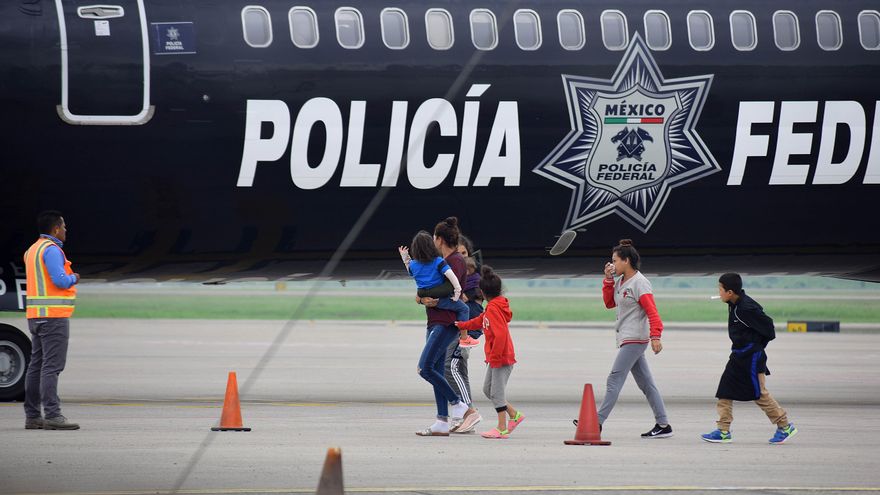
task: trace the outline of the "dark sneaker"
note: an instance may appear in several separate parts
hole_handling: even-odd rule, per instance
[[[797,428],[792,424],[794,423],[789,423],[786,427],[782,428],[777,428],[773,438],[769,439],[769,443],[774,444],[781,444],[785,442],[789,439],[797,434],[798,432]]]
[[[649,431],[640,435],[643,438],[664,438],[673,436],[672,427],[669,425],[661,428],[659,424],[655,424],[653,428]]]
[[[43,418],[39,417],[37,418],[26,418],[25,429],[31,430],[34,429],[44,429],[44,422]]]
[[[43,422],[43,429],[50,430],[76,430],[80,428],[78,424],[69,422],[64,416],[59,416],[51,418],[46,418]]]

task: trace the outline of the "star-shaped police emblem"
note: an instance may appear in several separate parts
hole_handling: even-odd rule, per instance
[[[615,212],[643,232],[647,232],[662,210],[671,189],[717,172],[721,168],[694,129],[712,81],[712,75],[664,79],[643,40],[635,34],[619,66],[610,80],[568,75],[562,76],[572,129],[556,147],[533,171],[538,174],[572,189],[573,194],[563,230],[577,229]]]

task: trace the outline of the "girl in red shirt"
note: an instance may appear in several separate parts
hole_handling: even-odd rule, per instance
[[[455,322],[458,329],[471,330],[483,329],[486,338],[484,346],[485,360],[489,367],[485,376],[483,391],[492,402],[498,415],[497,427],[481,434],[484,438],[505,439],[524,420],[524,416],[506,400],[505,389],[516,359],[508,325],[512,317],[508,299],[502,296],[502,280],[489,266],[483,265],[481,272],[480,288],[488,302],[484,313],[466,322]]]

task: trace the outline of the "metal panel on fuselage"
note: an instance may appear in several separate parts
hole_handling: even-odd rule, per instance
[[[714,18],[715,48],[702,53],[689,48],[685,20],[692,3],[548,1],[531,6],[541,17],[544,44],[534,52],[516,48],[510,3],[491,1],[480,5],[493,11],[499,22],[499,46],[485,53],[473,49],[468,25],[469,5],[412,3],[399,5],[409,18],[410,46],[400,51],[383,46],[378,21],[384,3],[358,3],[365,22],[365,46],[353,51],[338,45],[332,20],[337,4],[315,3],[321,42],[313,49],[299,49],[290,42],[286,16],[291,4],[278,1],[262,2],[271,14],[275,40],[269,48],[250,48],[241,37],[240,5],[210,3],[203,7],[162,1],[147,4],[148,22],[193,22],[197,36],[197,54],[152,57],[154,120],[139,128],[77,128],[59,123],[52,109],[58,94],[34,94],[22,108],[30,113],[26,129],[8,129],[7,153],[21,168],[4,165],[3,212],[13,227],[0,237],[0,251],[17,257],[30,240],[35,212],[48,207],[62,208],[71,227],[70,257],[95,277],[179,276],[209,278],[226,270],[278,276],[301,271],[314,273],[341,242],[379,189],[389,167],[406,156],[417,109],[430,99],[445,99],[455,116],[455,135],[441,136],[437,129],[427,131],[423,156],[428,166],[441,154],[454,155],[451,168],[435,187],[418,188],[404,169],[356,242],[341,275],[376,276],[382,269],[397,270],[392,249],[449,214],[457,215],[488,259],[512,269],[529,268],[532,274],[581,274],[595,271],[583,263],[604,255],[620,237],[632,237],[647,255],[665,256],[653,271],[710,271],[714,269],[839,272],[879,264],[880,220],[869,213],[879,185],[865,183],[876,100],[877,57],[859,45],[856,17],[868,4],[716,2],[706,8]],[[627,16],[630,34],[644,32],[642,15],[653,7],[666,10],[672,21],[672,49],[649,52],[664,80],[712,75],[712,83],[694,127],[721,170],[673,189],[648,229],[639,228],[616,213],[589,221],[566,255],[551,259],[544,250],[564,228],[577,191],[533,172],[572,130],[562,75],[610,80],[623,63],[624,52],[604,49],[598,20],[602,10],[617,9]],[[291,155],[304,148],[292,137],[303,106],[317,97],[332,100],[342,123],[339,159],[321,187],[304,190],[291,175]],[[855,101],[862,107],[868,132],[857,172],[844,184],[813,185],[827,101]],[[282,101],[287,106],[291,137],[279,159],[258,162],[251,187],[237,187],[245,145],[248,100]],[[807,153],[790,156],[790,162],[810,165],[804,184],[770,185],[779,140],[791,139],[779,127],[784,102],[818,102],[814,121],[796,124],[793,132],[813,135]],[[502,101],[516,104],[519,148],[502,147],[498,154],[519,153],[518,184],[493,177],[485,187],[476,185]],[[747,159],[741,183],[729,185],[741,102],[773,102],[770,123],[749,125],[751,135],[768,137],[768,148]],[[456,36],[452,50],[435,50],[427,45],[424,17],[427,8],[445,8],[452,14]],[[776,9],[790,9],[801,17],[801,47],[785,53],[774,46],[771,16]],[[555,16],[560,9],[577,9],[586,21],[586,47],[570,52],[559,46]],[[751,10],[758,21],[758,48],[742,53],[731,46],[728,16],[733,9]],[[815,42],[815,11],[836,8],[843,21],[843,47],[834,53],[821,50]],[[379,165],[373,186],[342,187],[347,158],[353,165]],[[320,123],[308,134],[307,161],[314,168],[323,159],[327,132]],[[57,70],[57,60],[43,60],[31,67],[16,66],[23,77],[43,81]],[[454,186],[466,141],[473,134],[474,154],[466,186]],[[406,102],[402,130],[391,131],[395,102]],[[476,126],[464,128],[467,102],[480,102]],[[833,159],[841,160],[848,150],[848,131],[842,126]],[[364,102],[364,128],[349,125],[360,104]],[[389,156],[389,145],[403,132],[401,155]],[[352,139],[362,139],[360,156],[345,156]],[[466,97],[474,83],[491,85],[480,97]],[[270,140],[274,127],[267,122],[258,136]]]

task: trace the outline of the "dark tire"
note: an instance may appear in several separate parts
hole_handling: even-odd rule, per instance
[[[27,336],[18,329],[10,325],[0,324],[0,401],[20,401],[24,399],[25,389],[25,377],[31,354],[31,343]]]

